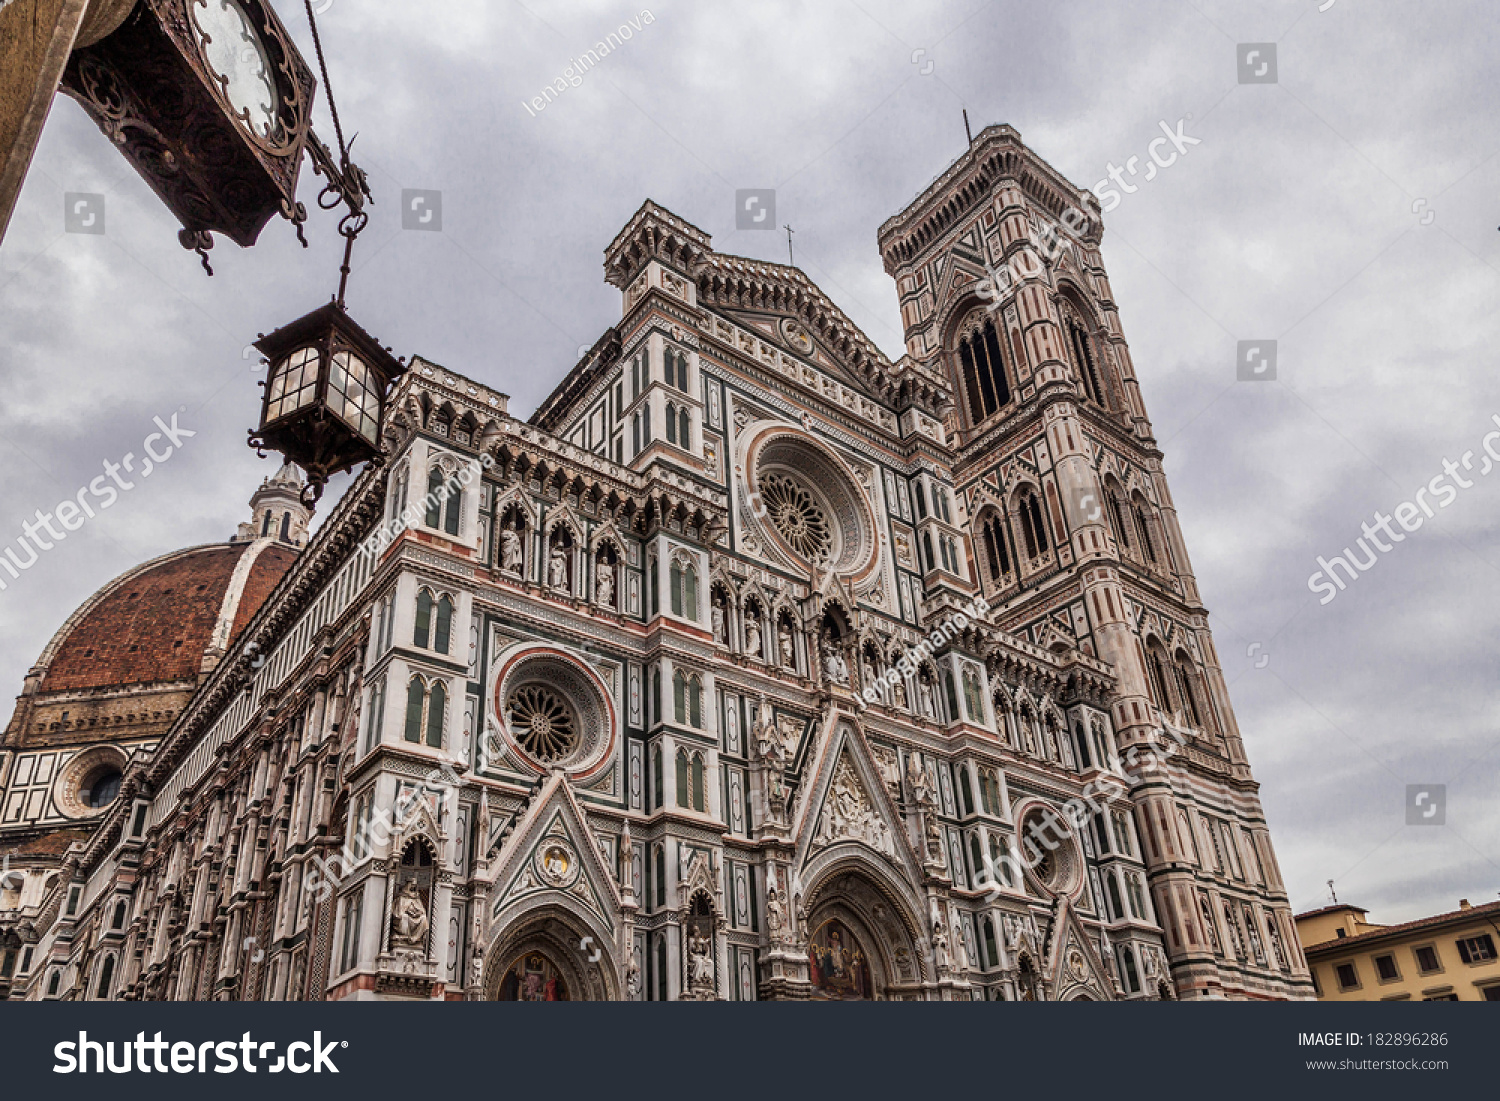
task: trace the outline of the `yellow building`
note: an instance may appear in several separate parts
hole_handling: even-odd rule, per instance
[[[1496,958],[1500,935],[1500,901],[1474,907],[1464,898],[1458,910],[1397,925],[1385,926],[1367,922],[1364,908],[1340,904],[1298,915],[1294,922],[1320,1001],[1467,1000],[1500,1002],[1500,958]]]

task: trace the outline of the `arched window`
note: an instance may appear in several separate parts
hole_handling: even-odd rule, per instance
[[[651,692],[648,702],[649,712],[648,719],[653,723],[661,720],[662,713],[662,701],[661,674],[659,668],[653,668],[651,675]]]
[[[925,490],[922,482],[918,481],[914,485],[914,490],[918,514],[919,519],[925,519],[928,514],[927,500]]]
[[[691,725],[696,728],[702,728],[702,680],[696,675],[689,677],[688,686],[689,720]]]
[[[290,542],[290,512],[284,512],[281,519],[280,532],[280,539],[285,542]]]
[[[451,599],[445,595],[438,600],[436,608],[437,614],[433,649],[440,653],[449,654],[453,606]]]
[[[665,351],[664,362],[664,377],[666,384],[687,393],[689,389],[688,368],[688,360],[687,355],[669,348]]]
[[[632,359],[631,366],[631,399],[633,400],[639,395],[641,387],[640,370],[641,364],[640,357],[638,356]]]
[[[686,724],[688,720],[687,689],[687,676],[679,669],[674,673],[673,680],[674,702],[674,713],[675,721],[680,724]]]
[[[663,768],[661,748],[659,744],[652,745],[652,799],[651,803],[653,809],[660,808],[664,800],[663,787]]]
[[[686,808],[690,807],[690,787],[688,755],[686,750],[679,748],[676,755],[676,803],[679,807]]]
[[[997,334],[992,320],[987,318],[983,323],[963,336],[958,345],[960,369],[968,402],[971,423],[978,424],[1009,404],[1011,395]]]
[[[1104,488],[1104,492],[1112,523],[1118,539],[1121,549],[1129,551],[1132,546],[1132,542],[1129,534],[1129,528],[1121,502],[1119,489],[1113,482],[1107,482]]]
[[[421,742],[423,711],[425,694],[421,678],[414,677],[409,681],[404,732],[406,742],[417,743]]]
[[[648,603],[650,614],[653,618],[659,614],[659,576],[656,556],[648,556],[647,574]]]
[[[1108,766],[1111,756],[1103,727],[1096,722],[1092,727],[1093,744],[1096,751],[1099,767],[1103,768]]]
[[[1047,552],[1049,545],[1045,524],[1039,499],[1029,486],[1022,489],[1019,499],[1019,510],[1026,552],[1029,559],[1034,560]]]
[[[1116,920],[1122,920],[1125,915],[1117,880],[1112,869],[1106,869],[1105,876],[1111,909],[1112,917]]]
[[[61,972],[54,970],[48,983],[47,994],[49,997],[57,995],[60,986]]]
[[[366,721],[366,727],[364,745],[365,752],[369,752],[379,740],[384,704],[384,680],[380,680],[372,688]]]
[[[100,970],[96,993],[98,999],[105,1000],[109,998],[112,985],[115,963],[115,956],[109,955],[105,960]]]
[[[1179,651],[1174,664],[1179,692],[1186,718],[1193,727],[1200,729],[1204,728],[1204,711],[1200,706],[1198,689],[1199,683],[1196,671],[1192,664],[1191,660],[1185,652]]]
[[[1150,510],[1142,495],[1138,491],[1132,498],[1131,505],[1141,549],[1146,561],[1153,565],[1159,564],[1158,554],[1150,523]]]
[[[692,792],[692,808],[699,812],[706,812],[705,767],[704,755],[700,752],[694,754],[692,758],[690,779]]]
[[[434,466],[430,469],[427,487],[427,507],[424,521],[427,527],[438,529],[441,525],[441,493],[443,485],[443,476],[438,467]]]
[[[1170,714],[1173,710],[1173,701],[1168,685],[1165,669],[1165,662],[1159,645],[1153,642],[1148,643],[1146,651],[1148,671],[1156,704],[1165,713]]]
[[[948,715],[950,720],[960,718],[960,713],[952,670],[944,667],[942,676],[948,708]]]
[[[696,622],[698,618],[698,576],[696,567],[689,562],[674,560],[671,565],[669,573],[671,609],[673,614]]]
[[[965,669],[962,674],[965,708],[967,718],[974,722],[981,722],[983,713],[981,691],[977,675],[971,669]]]
[[[460,513],[462,502],[462,484],[455,476],[446,483],[445,487],[447,494],[444,504],[444,515],[443,530],[447,535],[458,536],[460,529]]]
[[[989,510],[981,520],[980,529],[986,560],[992,581],[998,584],[1002,584],[1011,572],[1011,565],[1004,514],[996,510]]]
[[[676,406],[669,402],[666,406],[665,413],[667,442],[675,444],[678,442],[678,422]]]
[[[688,411],[685,407],[679,410],[678,416],[679,420],[678,435],[680,445],[685,449],[691,448],[691,419]]]
[[[1074,731],[1074,738],[1077,763],[1080,771],[1092,767],[1086,734],[1082,724],[1075,724]]]
[[[124,901],[120,901],[116,906],[111,923],[111,929],[116,930],[123,929],[126,916],[126,905]]]
[[[640,451],[642,447],[641,430],[641,413],[638,411],[632,415],[632,457]]]
[[[264,514],[262,527],[261,536],[265,537],[269,535],[272,519],[272,514],[271,510],[267,510]]]
[[[936,563],[932,541],[930,532],[923,531],[922,540],[923,551],[927,569],[931,570],[936,568]]]
[[[429,647],[433,606],[433,599],[430,591],[425,588],[419,591],[417,601],[413,643],[416,647],[425,649]]]
[[[1107,409],[1108,403],[1097,371],[1090,339],[1084,327],[1076,318],[1070,317],[1067,323],[1068,332],[1076,371],[1082,384],[1085,396],[1095,404]]]
[[[433,685],[429,697],[426,730],[426,740],[429,747],[442,748],[446,703],[446,691],[442,681]]]

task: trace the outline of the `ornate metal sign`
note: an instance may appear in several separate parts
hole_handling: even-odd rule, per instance
[[[299,224],[306,215],[295,199],[300,161],[308,134],[315,79],[267,0],[140,0],[118,29],[95,44],[75,51],[65,71],[61,87],[78,101],[182,222],[181,243],[201,252],[213,244],[208,231],[215,231],[248,248],[276,212]]]

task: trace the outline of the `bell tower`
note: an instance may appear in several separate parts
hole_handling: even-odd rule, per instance
[[[945,380],[952,394],[946,425],[954,485],[966,530],[971,572],[993,609],[995,625],[1040,647],[1075,649],[1112,665],[1115,675],[1112,760],[1095,767],[1127,783],[1177,998],[1313,996],[1263,813],[1182,536],[1100,251],[1103,226],[1096,198],[1074,186],[1026,147],[1012,127],[997,124],[982,131],[958,160],[878,233],[885,268],[896,282],[909,358],[922,373]]]

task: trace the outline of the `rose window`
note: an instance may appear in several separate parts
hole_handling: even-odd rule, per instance
[[[564,698],[547,686],[539,684],[524,684],[513,690],[507,705],[507,717],[510,730],[519,743],[537,760],[550,764],[564,759],[577,747],[579,739],[578,724],[574,711]]]
[[[820,563],[826,562],[831,555],[833,539],[827,514],[808,489],[782,473],[770,473],[761,478],[761,496],[768,518],[795,552],[807,560]]]
[[[833,572],[852,582],[860,582],[874,570],[877,560],[878,532],[866,493],[857,482],[855,473],[837,456],[807,432],[786,426],[769,424],[748,434],[741,443],[741,466],[745,479],[747,519],[758,523],[772,548],[796,564],[822,572]]]

